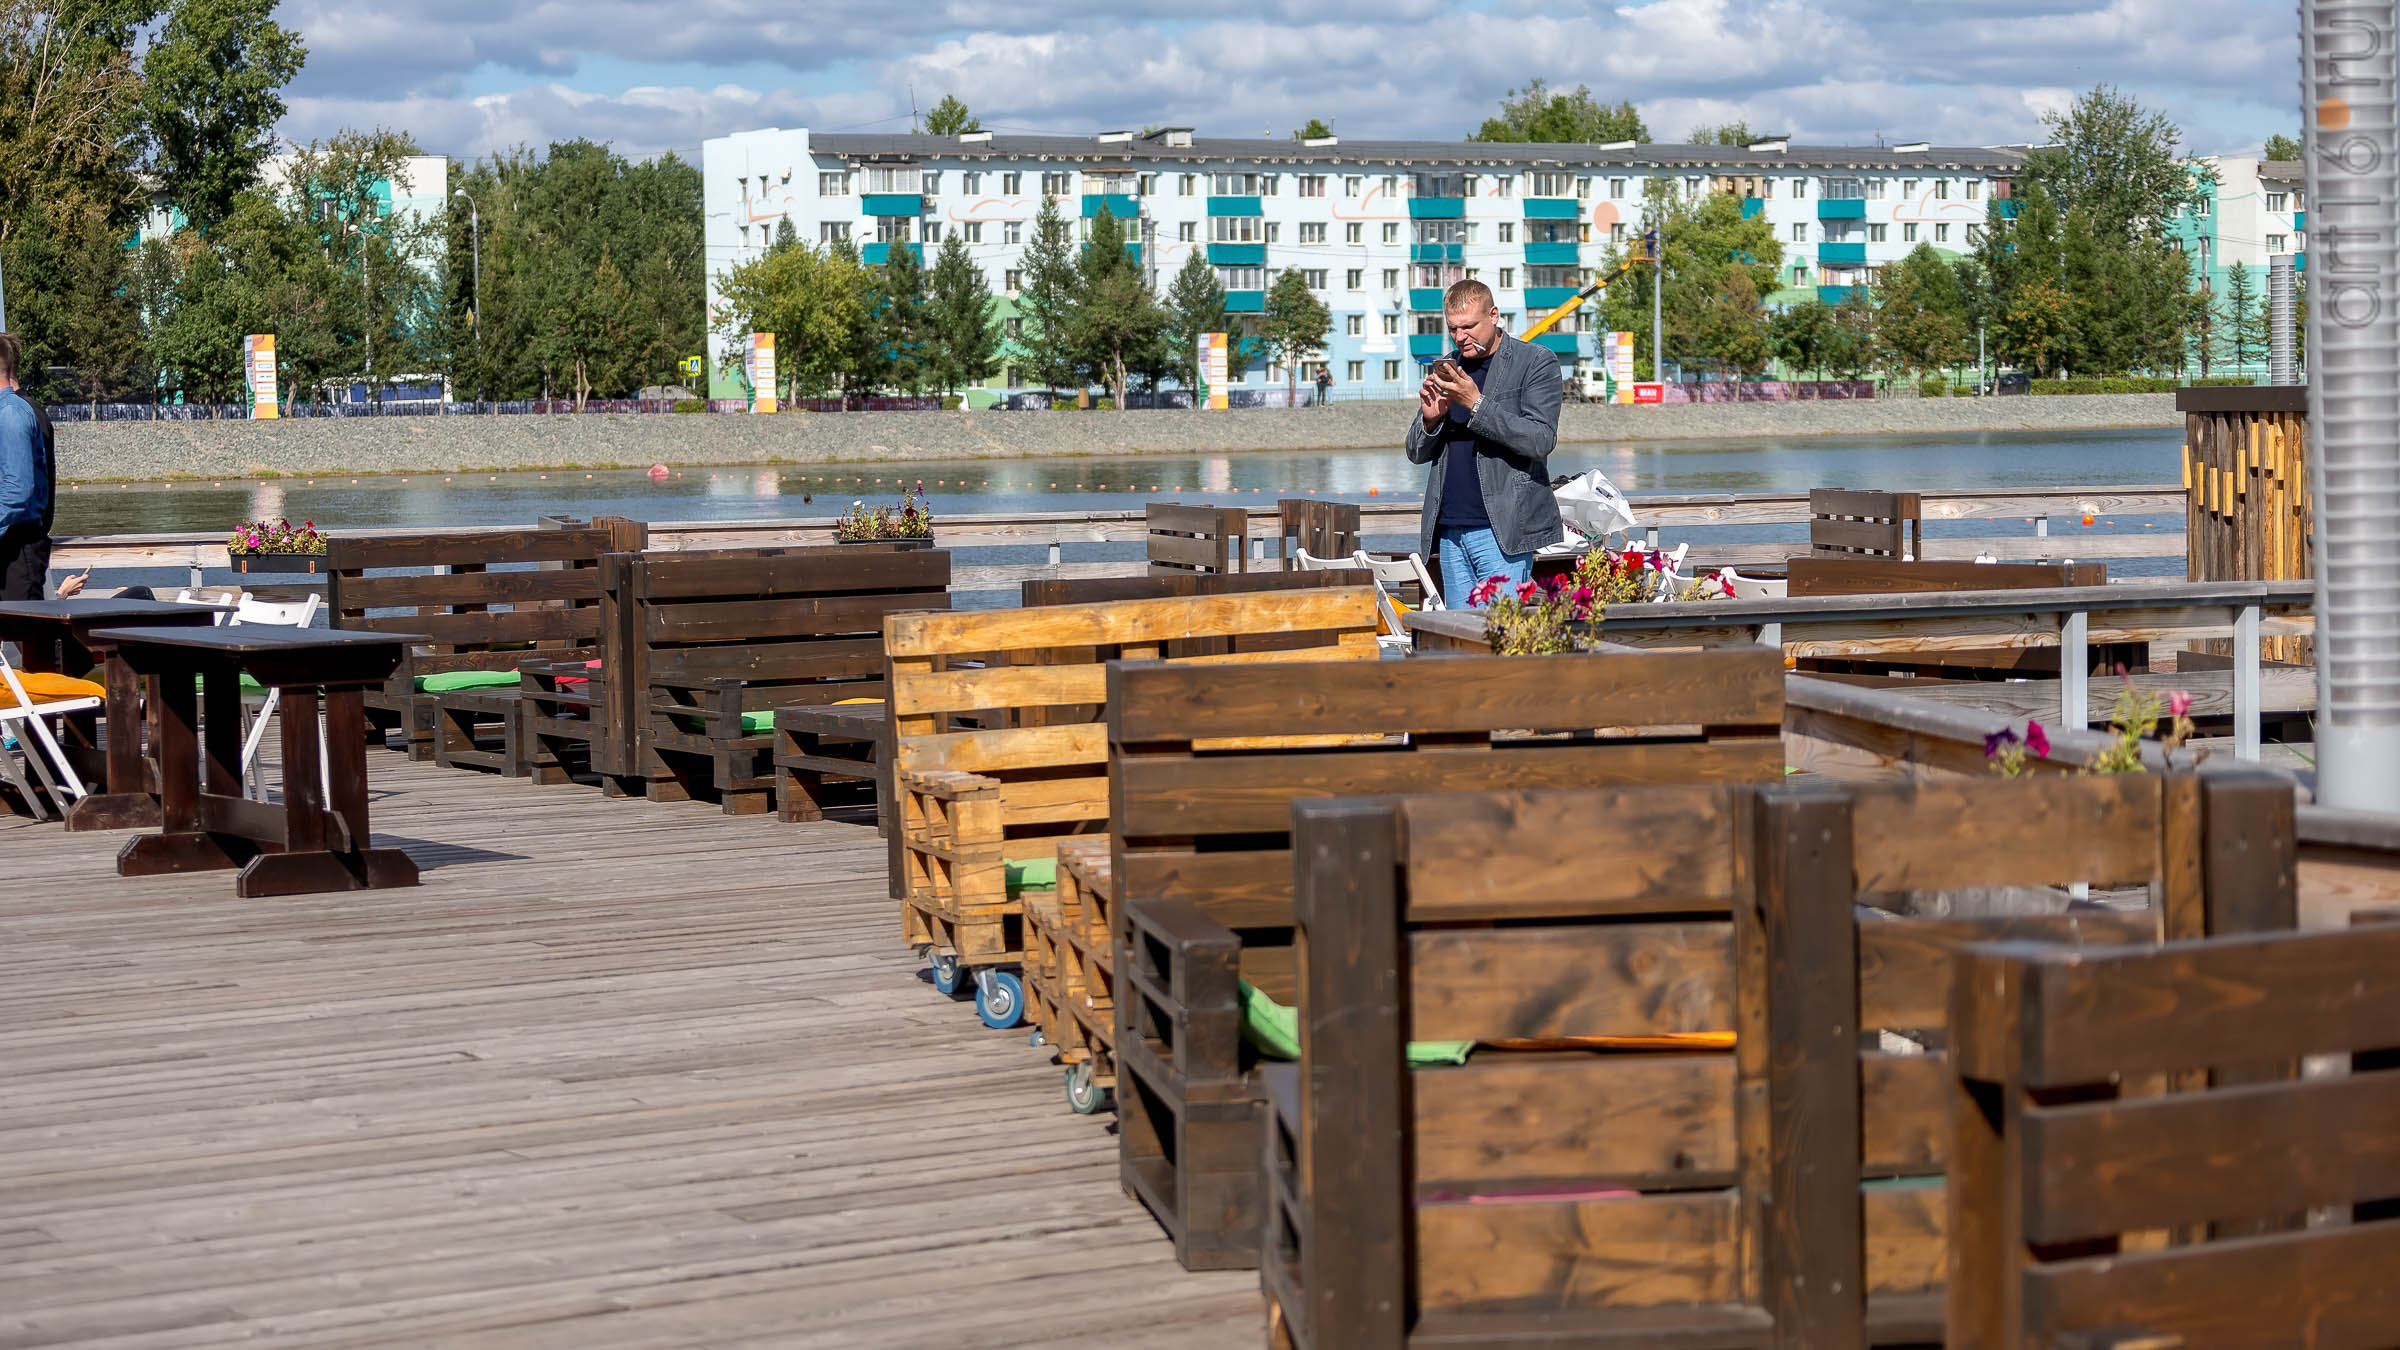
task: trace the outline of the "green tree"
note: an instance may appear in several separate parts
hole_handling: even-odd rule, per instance
[[[1878,287],[1877,342],[1879,353],[1892,364],[1917,374],[1962,364],[1969,354],[1964,301],[1954,269],[1927,244],[1922,243],[1899,262],[1883,269]]]
[[[1683,331],[1670,330],[1670,338],[1680,349],[1696,353],[1699,363],[1729,379],[1745,379],[1764,371],[1774,355],[1768,323],[1750,270],[1739,266],[1726,269],[1718,289],[1703,300]]]
[[[925,290],[925,273],[916,247],[904,242],[890,243],[884,265],[870,269],[874,280],[871,301],[876,343],[883,354],[886,378],[893,387],[912,395],[921,394],[928,384],[938,382],[939,372]]]
[[[983,128],[979,120],[972,115],[966,105],[953,95],[947,93],[926,116],[925,129],[928,134],[939,136],[955,136],[980,132]]]
[[[2161,232],[2168,219],[2205,201],[2215,181],[2213,171],[2183,153],[2181,130],[2162,113],[2148,110],[2110,86],[2096,85],[2064,111],[2045,115],[2044,126],[2052,142],[2029,155],[2020,183],[2038,184],[2063,213],[2081,206],[2090,213],[2094,233],[2105,240],[2129,239]]]
[[[834,251],[798,244],[733,267],[720,279],[717,330],[723,367],[738,369],[751,332],[775,333],[778,372],[786,392],[816,394],[838,387],[851,336],[869,326],[859,263]]]
[[[1737,147],[1742,146],[1757,138],[1744,119],[1721,124],[1703,124],[1692,127],[1685,139],[1686,144]]]
[[[1213,332],[1228,334],[1227,365],[1229,379],[1238,380],[1245,374],[1249,352],[1242,327],[1225,310],[1226,292],[1203,250],[1195,248],[1173,277],[1166,296],[1163,336],[1170,371],[1187,390],[1199,391],[1202,383],[1197,346],[1201,335]]]
[[[1769,321],[1769,339],[1774,356],[1795,373],[1804,371],[1821,375],[1834,334],[1834,316],[1832,308],[1812,298],[1802,303],[1791,305],[1774,314]]]
[[[1129,369],[1143,365],[1146,353],[1160,342],[1167,320],[1146,283],[1141,270],[1127,253],[1124,232],[1113,214],[1103,209],[1093,220],[1089,239],[1079,260],[1075,302],[1069,318],[1070,339],[1080,367],[1111,388],[1117,409],[1123,411]]]
[[[2070,340],[2070,299],[2053,278],[2041,276],[2016,289],[2000,312],[1995,331],[2000,355],[2011,363],[2045,378],[2057,370]]]
[[[1302,127],[1293,133],[1293,139],[1304,140],[1331,138],[1334,134],[1329,124],[1318,118],[1312,118]]]
[[[770,252],[778,252],[795,246],[799,243],[797,232],[790,218],[788,215],[779,218],[770,247]]]
[[[175,0],[163,28],[145,52],[143,109],[154,145],[154,167],[168,197],[204,232],[226,216],[236,193],[252,184],[275,144],[273,129],[287,109],[280,92],[298,73],[307,53],[297,34],[272,21],[279,0]]]
[[[1854,285],[1833,310],[1832,330],[1825,345],[1824,359],[1826,364],[1844,379],[1858,380],[1874,367],[1877,349],[1876,327],[1879,316],[1871,287]]]
[[[1268,360],[1284,364],[1290,398],[1295,405],[1299,364],[1320,352],[1333,324],[1330,309],[1311,292],[1300,269],[1286,269],[1277,276],[1264,299],[1264,309],[1257,335]]]
[[[936,386],[946,394],[985,380],[999,368],[999,329],[995,318],[996,302],[983,272],[971,260],[959,233],[953,231],[944,240],[929,274],[928,317],[934,352],[933,374]]]
[[[1075,353],[1069,326],[1079,280],[1071,233],[1056,199],[1045,195],[1038,209],[1031,238],[1021,256],[1022,282],[1017,302],[1021,330],[1018,341],[1025,354],[1027,367],[1037,384],[1053,390],[1072,388],[1076,373]]]
[[[2302,145],[2297,139],[2278,133],[2267,137],[2262,150],[2262,158],[2268,161],[2299,161],[2302,157]]]
[[[2224,303],[2227,347],[2235,373],[2247,372],[2254,361],[2263,360],[2267,336],[2267,319],[2261,294],[2248,268],[2238,261],[2226,270]]]
[[[1501,115],[1486,120],[1469,139],[1480,142],[1527,143],[1600,143],[1624,140],[1646,143],[1651,137],[1635,106],[1628,100],[1612,106],[1598,102],[1587,86],[1579,86],[1571,93],[1552,90],[1538,77],[1522,89],[1511,89],[1501,103]]]
[[[1740,200],[1720,192],[1687,199],[1672,192],[1663,180],[1652,180],[1646,189],[1643,229],[1664,225],[1664,277],[1662,308],[1671,356],[1703,365],[1735,354],[1693,349],[1682,344],[1698,339],[1703,331],[1726,332],[1720,315],[1705,325],[1701,317],[1725,289],[1730,271],[1746,272],[1752,298],[1772,292],[1784,256],[1772,223],[1763,217],[1744,219]],[[1650,364],[1652,265],[1639,263],[1602,293],[1598,302],[1609,330],[1635,332],[1637,369]],[[1603,257],[1601,272],[1611,272],[1641,251],[1638,240],[1629,240]]]

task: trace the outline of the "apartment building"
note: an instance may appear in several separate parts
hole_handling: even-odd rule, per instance
[[[1807,147],[1772,138],[1745,146],[1492,144],[1460,142],[1222,139],[1169,128],[1091,136],[832,134],[768,128],[707,140],[703,148],[710,327],[715,328],[720,275],[765,253],[785,219],[807,243],[851,239],[873,263],[898,246],[931,252],[956,233],[1003,299],[1003,323],[1012,322],[1023,249],[1042,196],[1055,197],[1082,229],[1103,210],[1125,222],[1159,290],[1196,250],[1216,268],[1235,316],[1260,312],[1273,277],[1297,269],[1334,315],[1323,359],[1343,393],[1399,396],[1417,385],[1420,365],[1445,348],[1439,297],[1449,282],[1472,276],[1492,286],[1513,330],[1571,298],[1612,246],[1641,234],[1645,194],[1654,179],[1685,196],[1727,191],[1772,224],[1785,249],[1776,305],[1813,297],[1833,302],[1921,243],[1955,254],[1971,249],[1991,199],[2006,199],[2021,151],[1907,144],[1888,147]],[[1566,366],[1597,359],[1598,316],[1581,314],[1541,340]],[[739,375],[712,342],[711,395],[739,396]],[[1029,377],[1011,360],[979,399],[985,403]],[[1287,372],[1261,363],[1246,378],[1251,387],[1282,386]]]

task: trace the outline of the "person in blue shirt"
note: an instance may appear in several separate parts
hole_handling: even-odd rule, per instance
[[[0,601],[37,600],[44,598],[51,547],[50,536],[54,486],[50,444],[39,411],[16,390],[22,346],[14,334],[0,333]]]
[[[1444,295],[1445,323],[1456,354],[1434,364],[1420,390],[1420,415],[1412,421],[1404,447],[1411,462],[1431,465],[1422,513],[1420,554],[1438,555],[1444,603],[1467,608],[1478,585],[1496,576],[1512,588],[1530,579],[1534,552],[1562,538],[1564,528],[1549,481],[1547,458],[1555,447],[1563,391],[1555,357],[1549,351],[1502,332],[1491,290],[1482,282],[1469,279],[1453,284]]]

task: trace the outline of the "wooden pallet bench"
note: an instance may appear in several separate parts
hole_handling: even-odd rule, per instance
[[[887,800],[890,793],[877,791],[881,743],[887,718],[886,703],[785,706],[774,711],[771,762],[774,768],[779,819],[792,823],[823,819],[825,808],[862,795],[871,803]],[[837,784],[863,785],[865,791],[845,793]]]
[[[2155,940],[2164,922],[2290,922],[2290,790],[2267,775],[1935,780],[1855,789],[1667,787],[1311,803],[1296,807],[1302,1063],[1274,1075],[1263,1163],[1270,1200],[1262,1281],[1284,1342],[1320,1350],[1418,1343],[1860,1346],[1939,1342],[1946,1266],[1949,953],[1978,941],[2032,937],[2107,944]],[[1908,892],[2075,883],[2148,888],[2159,907],[1935,919],[1894,917],[1860,902]],[[1576,1037],[1686,1037],[1713,1032],[1731,1044],[1573,1049]],[[1409,1064],[1407,1042],[1474,1042],[1465,1064]]]
[[[1160,576],[1241,574],[1247,570],[1247,511],[1239,507],[1222,508],[1187,506],[1174,503],[1149,503],[1145,508],[1146,534],[1145,554],[1150,575]]]
[[[378,731],[397,725],[410,758],[518,775],[525,760],[516,671],[526,659],[589,659],[601,650],[600,561],[615,534],[607,527],[450,531],[403,537],[331,538],[327,553],[330,620],[335,628],[423,635],[383,686],[367,693],[368,716]],[[502,683],[468,690],[425,687],[483,676]]]
[[[1111,935],[1114,930],[1115,900],[1108,839],[1103,836],[1077,836],[1058,843],[1057,885],[1054,895],[1028,897],[1026,907],[1027,954],[1023,969],[1028,1016],[1055,1050],[1065,1072],[1067,1103],[1079,1114],[1090,1114],[1111,1107],[1116,1080],[1114,1056],[1114,967]]]
[[[971,847],[1009,863],[1053,867],[1061,838],[1102,829],[1110,815],[1107,727],[1098,721],[1107,701],[1108,661],[1158,656],[1171,641],[1306,637],[1309,644],[1281,650],[1223,652],[1169,661],[1169,667],[1228,671],[1375,660],[1373,591],[1345,588],[1198,596],[968,613],[893,615],[886,624],[894,785],[904,810],[895,816],[891,846],[905,939],[929,956],[938,989],[951,993],[967,970],[975,974],[979,1011],[995,1025],[1011,1025],[1023,997],[1020,978],[1000,967],[1017,964],[1023,954],[1022,904],[1005,894],[1004,871],[953,863]],[[987,791],[998,796],[993,814],[975,814],[972,835],[940,834]],[[968,716],[980,721],[975,729],[955,729]]]
[[[1257,1055],[1242,1041],[1238,978],[1282,1003],[1295,996],[1289,814],[1293,802],[1348,794],[1685,781],[1773,781],[1781,778],[1782,666],[1773,652],[1757,648],[1709,652],[1536,658],[1460,657],[1343,668],[1186,668],[1125,664],[1112,669],[1109,698],[1115,880],[1124,913],[1116,935],[1118,1103],[1123,1176],[1170,1233],[1187,1267],[1249,1268],[1258,1262]],[[1340,748],[1241,748],[1241,740],[1316,734],[1350,739]]]
[[[1951,1225],[1958,1278],[1948,1298],[1947,1344],[1958,1350],[2067,1345],[2124,1350],[2198,1350],[2202,1347],[2374,1347],[2392,1344],[2400,1314],[2400,1006],[2400,924],[2384,920],[2344,931],[2203,939],[2147,949],[2069,951],[2030,943],[1971,948],[1957,957],[1953,996]],[[2165,1074],[2185,1089],[2161,1095],[2127,1090]],[[2328,1072],[2295,1073],[2303,1056],[2317,1057]]]
[[[770,810],[775,783],[773,710],[790,705],[822,706],[885,695],[881,625],[889,614],[949,608],[950,555],[945,551],[863,545],[688,553],[650,552],[629,556],[623,569],[624,657],[609,664],[617,744],[610,755],[612,790],[668,802],[713,795],[728,815]]]

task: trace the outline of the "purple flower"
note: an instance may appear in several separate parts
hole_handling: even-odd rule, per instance
[[[2017,742],[2017,735],[2011,729],[2003,728],[1984,737],[1984,752],[1987,759],[1996,758]]]

